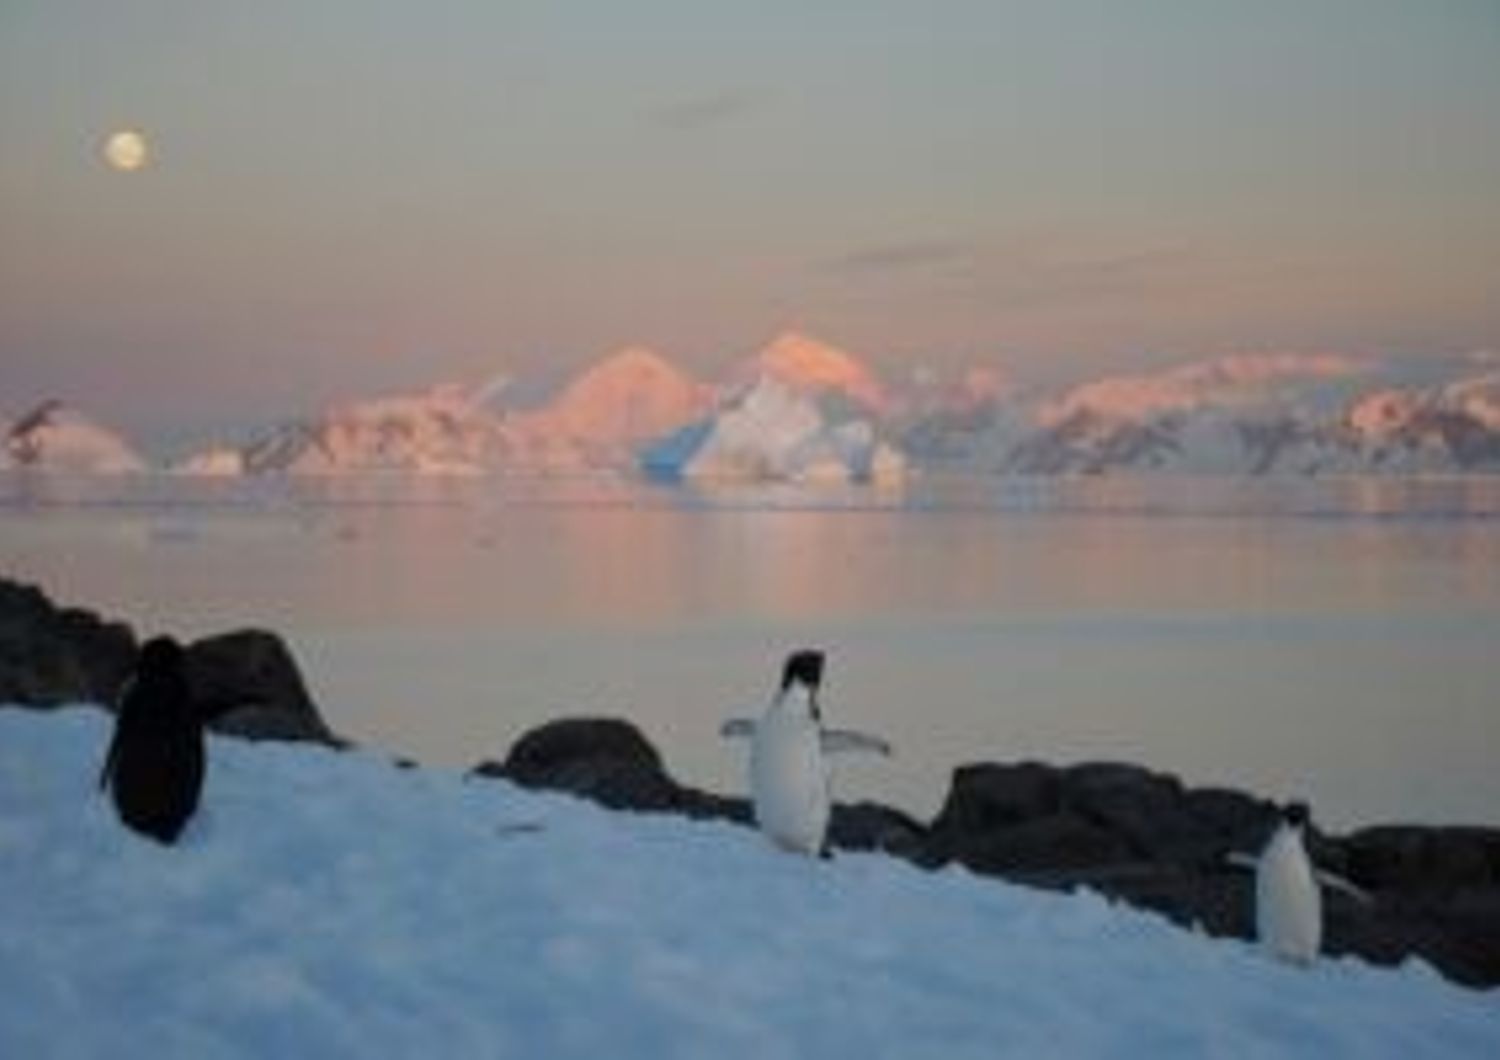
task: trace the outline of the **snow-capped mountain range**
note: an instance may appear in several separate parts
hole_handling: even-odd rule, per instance
[[[953,467],[984,474],[1049,475],[1167,472],[1254,475],[1500,472],[1500,363],[1483,353],[1415,383],[1386,363],[1327,353],[1255,353],[1189,362],[1154,372],[1101,377],[1058,391],[1028,391],[994,368],[979,367],[948,381],[925,373],[894,387],[858,356],[804,335],[789,332],[731,367],[719,385],[696,379],[654,351],[629,346],[581,372],[546,403],[528,407],[510,400],[503,376],[472,386],[443,383],[423,393],[343,402],[315,416],[269,427],[243,444],[210,446],[172,465],[176,472],[207,475],[334,474],[371,471],[436,474],[615,472],[694,480],[895,481],[912,468]],[[118,433],[50,400],[4,426],[0,466],[86,473],[147,471],[147,461]]]
[[[1025,474],[1104,473],[1114,471],[1181,471],[1215,474],[1327,474],[1500,471],[1500,372],[1490,370],[1435,386],[1382,386],[1376,367],[1330,355],[1301,356],[1281,354],[1258,358],[1237,357],[1176,368],[1156,376],[1125,377],[1086,384],[1040,406],[1030,430],[989,452],[993,470]]]

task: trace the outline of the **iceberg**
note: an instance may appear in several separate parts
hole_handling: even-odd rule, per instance
[[[824,401],[770,375],[762,375],[748,390],[709,418],[690,425],[643,449],[639,463],[648,475],[659,478],[813,482],[890,481],[903,476],[906,462],[898,451],[878,438],[874,424],[866,418],[842,418]]]

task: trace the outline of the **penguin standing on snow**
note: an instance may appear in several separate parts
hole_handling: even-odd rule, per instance
[[[121,822],[165,844],[173,844],[198,805],[205,769],[204,726],[192,702],[183,670],[183,651],[171,637],[158,637],[143,645],[134,679],[122,697],[113,737],[99,777],[100,788],[109,787]]]
[[[792,653],[784,663],[780,689],[760,719],[730,719],[720,729],[723,737],[751,737],[749,772],[756,822],[769,839],[785,850],[812,856],[827,856],[826,834],[831,812],[830,780],[825,754],[856,749],[890,755],[890,746],[880,739],[852,731],[823,729],[818,698],[825,657],[820,651],[804,650]]]
[[[1306,850],[1304,832],[1309,815],[1304,803],[1290,803],[1283,811],[1283,817],[1260,855],[1256,867],[1256,922],[1258,939],[1268,952],[1281,960],[1304,965],[1312,963],[1320,952],[1322,935],[1322,902],[1318,875]]]

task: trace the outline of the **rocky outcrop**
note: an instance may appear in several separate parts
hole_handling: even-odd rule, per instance
[[[945,804],[929,827],[890,807],[866,802],[836,807],[829,827],[830,846],[843,850],[880,850],[930,869],[957,864],[977,873],[1048,889],[1088,888],[1216,936],[1253,936],[1254,875],[1230,862],[1229,854],[1258,852],[1279,817],[1274,803],[1230,788],[1189,788],[1173,776],[1126,763],[1089,763],[1067,767],[1024,762],[972,764],[956,769]],[[1326,949],[1389,965],[1418,955],[1458,981],[1479,985],[1500,984],[1500,830],[1386,826],[1339,837],[1311,831],[1308,846],[1316,863],[1367,890],[1374,900],[1367,905],[1340,891],[1325,890]],[[604,718],[576,718],[547,723],[519,739],[504,762],[482,764],[475,773],[506,778],[528,787],[565,791],[614,808],[751,822],[747,800],[706,793],[675,782],[652,744],[628,721]]]
[[[106,620],[85,609],[57,607],[39,588],[0,578],[0,702],[44,709],[66,703],[87,702],[114,709],[124,684],[134,672],[138,646],[135,634],[128,624]],[[315,742],[337,747],[346,743],[330,730],[308,693],[295,660],[279,636],[263,630],[244,630],[204,638],[188,645],[184,656],[188,682],[196,706],[213,731],[250,739]]]
[[[584,797],[613,809],[687,812],[689,793],[668,774],[657,751],[631,723],[614,718],[571,718],[552,722],[527,733],[514,744],[503,763],[483,762],[473,771],[476,775],[505,778],[525,787],[563,791]]]
[[[1271,803],[1225,789],[1186,790],[1175,777],[1120,763],[1093,763],[1064,768],[1031,762],[1007,765],[988,763],[963,767],[956,771],[944,806],[934,822],[924,855],[934,864],[957,862],[977,871],[998,872],[1121,866],[1147,862],[1202,866],[1220,862],[1229,851],[1250,849],[1259,843],[1276,811]]]
[[[1258,852],[1278,820],[1274,804],[1230,789],[1185,787],[1177,778],[1128,764],[1094,763],[1063,768],[1033,763],[966,765],[955,772],[950,792],[916,860],[930,868],[956,862],[976,872],[1057,890],[1085,886],[1214,934],[1249,938],[1253,933],[1253,876],[1230,863],[1229,854]],[[1379,963],[1396,963],[1416,954],[1461,982],[1500,984],[1500,831],[1476,828],[1386,827],[1339,837],[1312,830],[1307,844],[1315,863],[1368,891],[1374,900],[1367,905],[1338,890],[1325,890],[1325,948],[1332,954],[1351,953]]]
[[[289,650],[278,636],[265,630],[247,629],[204,638],[188,645],[183,659],[192,699],[213,731],[255,740],[299,741],[341,746],[344,742],[330,730],[309,695],[299,669]]]
[[[82,608],[57,608],[39,588],[0,578],[0,701],[43,707],[81,701],[112,703],[121,685],[134,668],[137,645],[135,635],[127,624],[108,621]]]
[[[748,799],[709,793],[677,782],[666,769],[657,750],[632,723],[619,718],[580,718],[554,720],[526,733],[514,744],[503,763],[485,761],[474,768],[471,775],[506,779],[529,788],[568,792],[613,809],[671,813],[698,819],[719,819],[749,826],[754,819]],[[835,806],[830,825],[830,843],[837,849],[911,851],[924,829],[899,811],[872,803]]]

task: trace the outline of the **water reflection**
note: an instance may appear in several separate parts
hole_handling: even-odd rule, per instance
[[[523,727],[564,711],[625,711],[647,726],[686,778],[725,787],[740,783],[738,764],[712,735],[719,716],[763,697],[775,657],[793,643],[818,643],[836,653],[829,698],[843,721],[891,734],[902,748],[895,764],[851,765],[851,793],[881,795],[928,813],[956,762],[982,756],[1133,757],[1201,779],[1309,794],[1334,816],[1494,819],[1500,788],[1487,754],[1500,740],[1494,644],[1500,643],[1500,483],[1490,479],[1261,481],[912,479],[902,494],[859,488],[678,489],[612,477],[263,479],[236,483],[141,475],[111,481],[0,474],[0,571],[39,582],[57,597],[190,636],[242,625],[268,625],[289,635],[333,720],[358,737],[457,766],[498,751]]]

